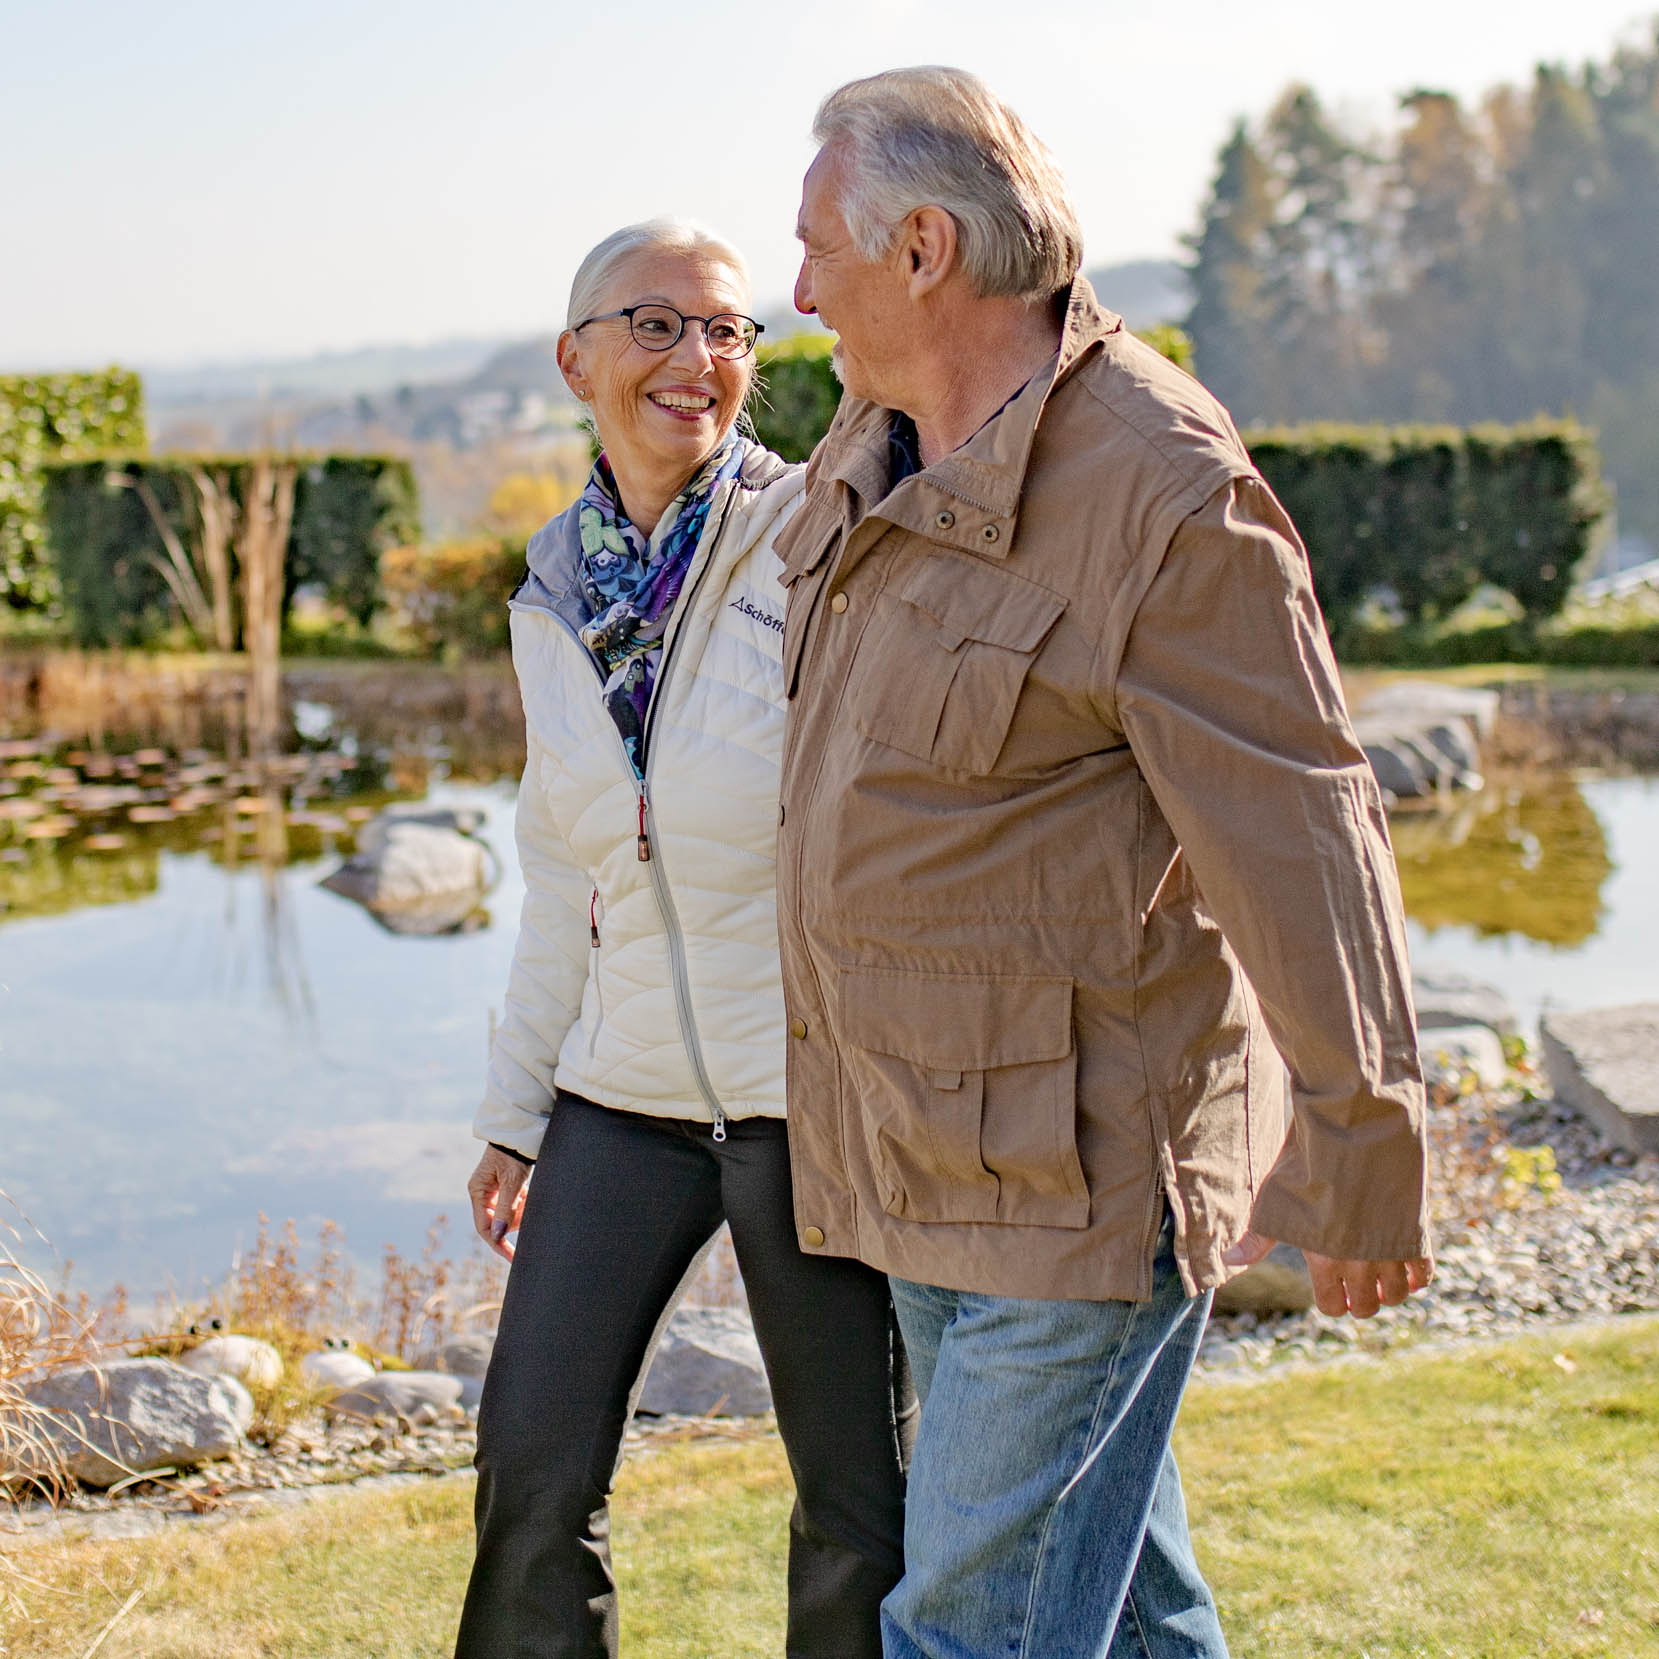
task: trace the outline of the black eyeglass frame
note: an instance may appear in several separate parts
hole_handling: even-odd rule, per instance
[[[739,361],[753,353],[764,330],[764,325],[742,313],[725,312],[704,316],[681,314],[676,308],[661,302],[646,302],[608,313],[595,315],[576,325],[571,332],[577,332],[594,322],[624,317],[629,323],[631,339],[643,349],[650,351],[664,351],[672,349],[683,338],[686,323],[695,322],[702,324],[705,343],[713,356],[729,361]],[[734,355],[716,351],[708,339],[708,327],[714,321],[725,316],[749,325],[753,332],[742,351]],[[679,328],[672,338],[660,344],[652,344],[641,339],[634,328],[633,319],[636,313],[645,310],[665,312],[679,318]]]

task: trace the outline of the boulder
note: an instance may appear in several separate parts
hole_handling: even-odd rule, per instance
[[[1355,711],[1358,717],[1390,721],[1401,727],[1424,727],[1452,720],[1464,721],[1480,740],[1492,736],[1502,695],[1496,691],[1454,686],[1435,681],[1395,680],[1373,691]]]
[[[652,1415],[723,1416],[757,1415],[771,1410],[772,1402],[769,1384],[748,1311],[740,1308],[681,1308],[676,1311],[661,1339],[638,1402],[638,1410]]]
[[[1634,1152],[1659,1153],[1659,1003],[1652,1002],[1570,1014],[1552,1012],[1539,1022],[1545,1066],[1555,1096],[1586,1116],[1607,1139]]]
[[[1306,1312],[1314,1306],[1314,1292],[1302,1253],[1293,1246],[1281,1243],[1275,1245],[1267,1256],[1215,1291],[1212,1306],[1214,1312],[1225,1315],[1248,1313],[1260,1316]]]
[[[326,1348],[305,1354],[300,1362],[301,1375],[310,1386],[318,1391],[348,1389],[367,1381],[376,1375],[373,1365],[361,1356],[348,1350]]]
[[[1455,1084],[1471,1071],[1482,1088],[1495,1090],[1504,1084],[1508,1071],[1501,1040],[1485,1023],[1431,1027],[1421,1031],[1419,1037],[1419,1056],[1426,1083]]]
[[[1395,798],[1413,798],[1432,793],[1433,783],[1423,765],[1421,757],[1412,746],[1398,742],[1396,733],[1392,727],[1371,725],[1356,719],[1354,730],[1379,787]]]
[[[1472,978],[1452,971],[1418,971],[1413,974],[1413,997],[1419,1031],[1476,1024],[1485,1025],[1500,1036],[1514,1035],[1519,1027],[1515,1009],[1500,990]]]
[[[461,1407],[462,1379],[435,1371],[387,1372],[376,1374],[331,1397],[324,1406],[327,1413],[371,1420],[400,1419],[411,1422],[431,1422],[454,1416]]]
[[[240,1334],[212,1336],[181,1356],[178,1363],[202,1376],[232,1376],[250,1387],[275,1387],[281,1380],[283,1367],[280,1355],[273,1345],[260,1339]]]
[[[196,1464],[229,1455],[240,1447],[253,1414],[253,1400],[239,1381],[227,1375],[206,1376],[165,1359],[143,1358],[58,1368],[25,1389],[26,1401],[46,1414],[39,1425],[57,1449],[68,1471],[85,1485],[104,1488],[145,1470]],[[14,1475],[32,1472],[24,1460],[7,1472]]]
[[[454,1338],[443,1347],[441,1358],[441,1369],[455,1375],[480,1379],[485,1376],[493,1349],[493,1339],[487,1336],[471,1335]]]
[[[483,826],[483,814],[475,810],[393,810],[381,814],[360,829],[355,853],[320,885],[360,904],[393,932],[430,935],[461,930],[498,873],[489,847],[470,833]]]

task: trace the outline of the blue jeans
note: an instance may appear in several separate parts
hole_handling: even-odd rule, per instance
[[[1212,1597],[1193,1556],[1170,1434],[1208,1312],[1209,1296],[1187,1298],[1175,1267],[1172,1224],[1165,1219],[1149,1302],[1020,1299],[959,1292],[892,1279],[893,1296],[923,1410],[910,1473],[905,1530],[905,1575],[881,1607],[884,1659],[1227,1659]]]

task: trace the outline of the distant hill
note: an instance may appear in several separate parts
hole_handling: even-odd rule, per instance
[[[1180,323],[1193,304],[1186,270],[1173,260],[1148,260],[1121,263],[1084,272],[1104,306],[1121,314],[1130,330],[1141,330],[1160,323]]]

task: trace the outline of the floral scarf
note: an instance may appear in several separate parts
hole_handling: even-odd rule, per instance
[[[577,509],[581,548],[577,564],[578,587],[591,617],[579,634],[605,676],[603,701],[619,731],[637,778],[644,778],[644,720],[661,661],[665,633],[703,531],[717,488],[738,473],[751,446],[733,433],[696,472],[670,505],[675,517],[653,553],[650,532],[641,530],[626,518],[608,461],[600,454]]]

